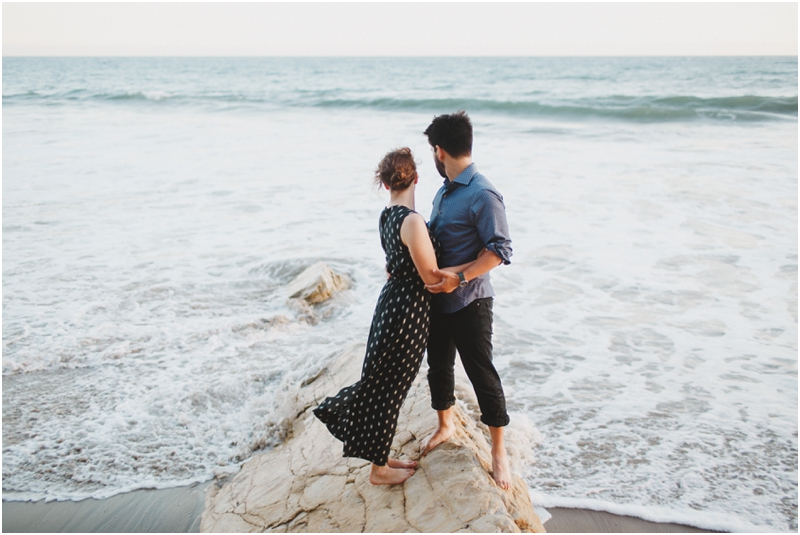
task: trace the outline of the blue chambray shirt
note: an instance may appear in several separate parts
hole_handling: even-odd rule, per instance
[[[504,205],[502,196],[478,170],[473,162],[451,182],[446,177],[443,185],[434,197],[429,227],[441,245],[439,267],[454,266],[475,260],[479,252],[485,247],[497,255],[504,264],[509,264],[512,251]],[[468,282],[467,287],[459,288],[448,294],[443,293],[434,295],[434,302],[441,313],[451,313],[462,309],[476,299],[495,296],[487,273]]]

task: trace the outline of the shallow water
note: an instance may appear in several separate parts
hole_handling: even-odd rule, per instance
[[[136,488],[177,486],[233,470],[254,451],[280,442],[291,407],[282,395],[324,367],[328,359],[347,344],[365,340],[373,307],[384,276],[376,220],[387,199],[370,186],[372,170],[385,151],[408,144],[421,164],[416,206],[425,217],[440,180],[433,167],[422,132],[433,114],[466,107],[475,122],[475,162],[505,197],[514,250],[512,264],[495,270],[495,359],[505,386],[514,430],[532,443],[523,470],[536,501],[545,506],[581,506],[723,530],[797,530],[797,58],[462,60],[172,60],[5,59],[4,64],[3,254],[3,486],[5,499],[105,497]],[[282,289],[303,268],[321,259],[352,278],[353,287],[312,311],[291,307]]]

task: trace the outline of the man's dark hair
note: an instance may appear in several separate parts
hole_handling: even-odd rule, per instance
[[[445,150],[450,156],[455,157],[467,156],[471,155],[473,135],[471,122],[465,111],[459,109],[458,113],[436,116],[428,127],[424,132],[428,139],[429,144],[433,147],[438,146]]]

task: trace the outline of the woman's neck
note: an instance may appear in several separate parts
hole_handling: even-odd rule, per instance
[[[413,185],[402,191],[392,191],[389,206],[401,205],[415,211],[415,198],[414,189]]]

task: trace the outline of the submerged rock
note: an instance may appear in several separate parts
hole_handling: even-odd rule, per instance
[[[323,262],[319,262],[308,267],[290,282],[287,287],[287,294],[290,299],[300,299],[309,304],[317,304],[329,299],[333,294],[349,287],[349,280],[347,276],[338,274]]]
[[[491,464],[490,448],[485,433],[468,413],[456,405],[457,432],[452,439],[421,458],[417,451],[419,441],[435,429],[436,413],[431,409],[427,382],[418,376],[402,408],[392,450],[392,457],[419,460],[417,472],[401,486],[373,486],[368,481],[370,462],[342,456],[342,446],[313,415],[311,410],[325,397],[358,380],[365,347],[360,344],[345,351],[323,372],[293,393],[294,417],[288,439],[274,450],[255,456],[243,465],[239,473],[220,488],[211,485],[199,530],[206,532],[546,532],[533,508],[525,482],[515,474],[512,490],[504,491],[496,486],[490,474]],[[461,384],[458,396],[471,395],[471,389]]]

